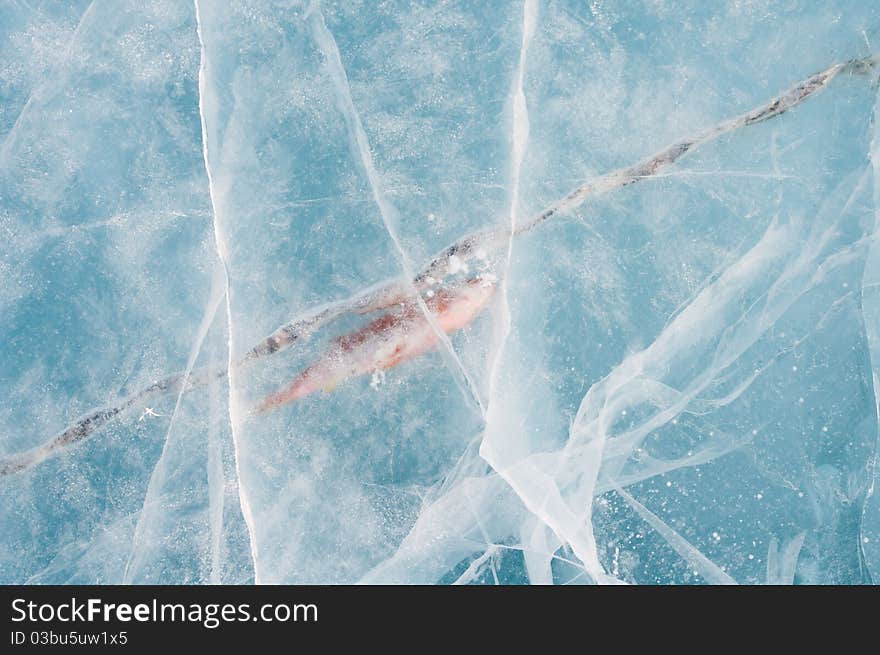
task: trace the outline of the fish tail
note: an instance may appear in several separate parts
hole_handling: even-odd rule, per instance
[[[261,414],[278,407],[298,399],[313,392],[315,390],[307,383],[306,379],[298,379],[289,386],[282,390],[269,395],[258,404],[254,411],[255,414]]]

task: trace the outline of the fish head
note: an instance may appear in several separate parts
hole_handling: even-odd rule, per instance
[[[437,321],[444,332],[450,333],[463,327],[472,321],[484,308],[494,295],[496,284],[484,278],[477,277],[468,280],[453,289],[449,290],[437,308]]]

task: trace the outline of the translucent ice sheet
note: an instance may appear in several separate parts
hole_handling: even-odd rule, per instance
[[[872,583],[880,574],[880,503],[876,490],[880,361],[880,249],[876,236],[880,188],[880,132],[876,126],[880,7],[864,2],[445,2],[267,1],[38,2],[8,1],[0,13],[0,583],[584,583],[713,584]]]

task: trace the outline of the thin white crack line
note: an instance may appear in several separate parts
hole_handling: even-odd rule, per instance
[[[499,282],[501,302],[501,321],[500,332],[490,371],[488,399],[491,405],[492,394],[499,372],[500,363],[511,328],[511,318],[507,292],[507,279],[511,268],[513,241],[516,228],[521,170],[529,135],[529,123],[528,110],[523,88],[524,82],[527,52],[535,29],[537,7],[536,0],[525,0],[523,7],[523,22],[521,46],[518,67],[513,90],[513,101],[511,123],[511,151],[512,155],[511,188],[508,235],[504,269]]]
[[[218,309],[225,293],[222,287],[217,288],[216,280],[212,282],[211,297],[197,332],[197,340],[191,348],[182,382],[165,434],[162,450],[150,477],[141,510],[138,514],[130,551],[123,574],[123,584],[132,584],[132,576],[144,557],[140,556],[139,544],[143,537],[144,524],[150,524],[148,515],[155,500],[158,485],[163,481],[160,476],[165,470],[167,453],[172,432],[185,391],[186,384],[201,350],[210,327],[213,323]]]
[[[485,420],[486,413],[475,382],[456,352],[449,338],[440,327],[413,283],[414,272],[394,226],[392,216],[396,216],[396,210],[386,198],[373,161],[369,142],[353,100],[348,79],[335,38],[327,26],[320,8],[320,0],[312,0],[305,17],[312,21],[314,37],[327,62],[335,87],[348,130],[357,147],[357,153],[366,175],[385,228],[397,252],[401,269],[423,315],[450,357],[464,380],[466,388],[462,390],[476,405]]]
[[[255,524],[249,500],[245,491],[241,471],[240,443],[236,425],[236,418],[234,392],[235,376],[231,298],[225,242],[221,233],[217,212],[216,196],[212,172],[209,161],[207,123],[204,105],[205,92],[207,85],[207,65],[206,48],[203,36],[199,0],[194,0],[196,28],[200,49],[200,58],[198,80],[198,104],[202,137],[202,152],[209,190],[212,212],[214,234],[218,257],[223,269],[225,291],[228,338],[227,368],[228,374],[228,406],[238,492],[240,506],[247,529],[255,583],[259,585],[258,558],[258,551],[255,535]]]
[[[25,103],[12,126],[5,136],[0,150],[0,166],[6,158],[8,150],[13,144],[15,135],[20,127],[21,122],[28,111],[36,94],[48,83],[48,81],[41,84],[36,85],[36,88],[31,90]],[[93,0],[83,13],[72,34],[65,51],[65,62],[69,61],[72,48],[87,18],[91,13],[97,1]]]
[[[880,201],[880,89],[876,92],[872,123],[873,133],[869,150],[870,169],[874,176],[874,198]],[[874,452],[868,464],[871,475],[862,504],[859,520],[859,547],[863,552],[865,533],[865,512],[874,493],[877,482],[880,478],[880,434],[874,441]],[[880,378],[878,374],[880,363],[871,353],[869,348],[869,360],[872,370],[871,375],[875,420],[880,419]],[[868,237],[869,243],[866,261],[870,260],[872,254],[880,257],[880,206],[875,206],[875,220],[872,232]],[[871,292],[879,283],[865,283],[865,272],[863,268],[860,294],[860,315],[863,327],[867,333],[867,326],[871,323],[865,313],[865,291]],[[860,569],[862,565],[862,558],[860,558]],[[866,43],[868,39],[865,33]]]
[[[522,501],[536,519],[550,530],[554,528],[532,506],[521,492],[521,485],[508,472],[508,466],[500,466],[496,456],[496,446],[488,444],[487,436],[492,427],[492,419],[497,403],[493,403],[493,395],[500,373],[501,362],[511,330],[511,314],[509,305],[507,280],[511,270],[513,240],[516,233],[521,171],[529,136],[529,123],[528,108],[524,92],[525,71],[528,51],[536,26],[537,0],[525,0],[523,4],[522,34],[518,66],[512,90],[511,125],[511,158],[510,205],[508,219],[507,240],[504,267],[499,281],[500,303],[496,334],[497,343],[490,368],[488,387],[489,414],[484,432],[484,440],[479,453]]]
[[[736,580],[709,558],[656,515],[621,487],[612,481],[612,487],[635,511],[651,528],[655,530],[682,559],[711,584],[718,585],[737,585]]]

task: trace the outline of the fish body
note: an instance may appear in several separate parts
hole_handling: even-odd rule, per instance
[[[338,384],[350,378],[390,368],[434,349],[440,340],[437,330],[426,318],[423,310],[418,303],[411,300],[401,304],[398,308],[375,319],[359,330],[336,339],[325,356],[304,370],[286,387],[264,399],[257,408],[257,412],[263,412],[319,391],[330,391]],[[434,320],[435,325],[446,334],[451,334],[468,324],[481,312],[493,295],[495,288],[491,282],[477,278],[468,280],[452,288],[435,292],[425,303]]]

